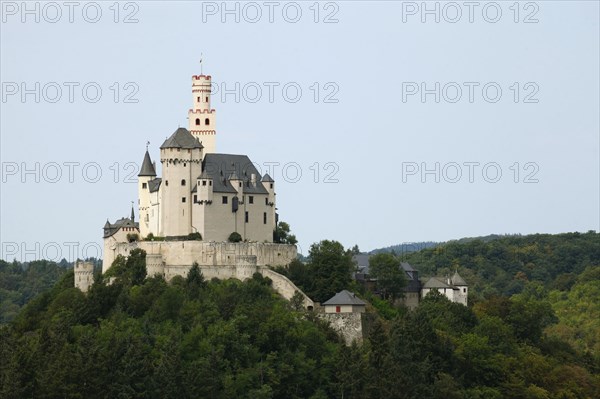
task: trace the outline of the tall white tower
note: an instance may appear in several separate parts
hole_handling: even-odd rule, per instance
[[[151,205],[150,196],[150,186],[149,188],[150,181],[156,178],[156,171],[149,154],[148,149],[146,151],[138,177],[138,189],[139,197],[138,195],[139,215],[139,228],[141,237],[144,238],[152,231],[150,221],[150,209]]]
[[[193,232],[192,225],[192,196],[191,192],[201,171],[201,164],[203,157],[203,146],[186,128],[179,128],[160,146],[160,154],[163,175],[161,185],[162,196],[160,218],[161,218],[159,235],[164,236],[184,236]]]
[[[192,75],[192,85],[193,107],[188,111],[189,127],[190,133],[200,141],[204,148],[204,153],[216,153],[216,111],[210,107],[211,95],[211,75]]]

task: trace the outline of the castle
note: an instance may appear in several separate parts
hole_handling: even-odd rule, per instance
[[[268,174],[261,175],[246,155],[216,153],[216,111],[211,108],[211,75],[192,75],[192,108],[188,110],[189,129],[179,127],[160,145],[160,159],[163,177],[159,177],[147,147],[138,176],[138,200],[139,222],[136,222],[133,208],[130,217],[124,217],[112,223],[107,220],[103,228],[104,247],[102,273],[106,272],[118,255],[127,256],[133,248],[142,248],[146,253],[147,275],[160,274],[168,280],[177,275],[185,277],[194,263],[199,265],[205,278],[236,278],[242,280],[249,278],[256,272],[272,279],[274,288],[288,300],[297,292],[303,295],[305,307],[312,308],[313,302],[287,278],[272,271],[268,266],[286,266],[298,255],[295,245],[273,243],[273,234],[277,224],[275,182]],[[85,292],[91,286],[91,264],[84,262],[75,262],[75,285]],[[233,232],[239,234],[240,242],[228,242]]]

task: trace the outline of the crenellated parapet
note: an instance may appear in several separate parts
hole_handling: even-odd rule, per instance
[[[87,292],[94,281],[94,277],[93,275],[94,271],[94,267],[93,263],[76,260],[74,267],[74,286],[80,289],[83,293]]]

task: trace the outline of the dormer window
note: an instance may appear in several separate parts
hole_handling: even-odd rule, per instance
[[[198,118],[196,118],[195,123],[198,127],[200,124],[200,119]]]

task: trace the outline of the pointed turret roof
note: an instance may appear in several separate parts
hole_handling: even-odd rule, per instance
[[[268,173],[264,173],[266,174],[262,177],[261,181],[264,182],[274,182],[274,181],[270,176]]]
[[[456,286],[467,286],[467,284],[463,278],[459,275],[457,270],[451,279],[452,284]]]
[[[156,176],[156,172],[148,151],[146,149],[146,151],[138,177],[145,176],[155,177]]]
[[[203,148],[202,144],[185,128],[179,128],[161,145],[160,149],[169,148],[179,148],[186,149]]]

